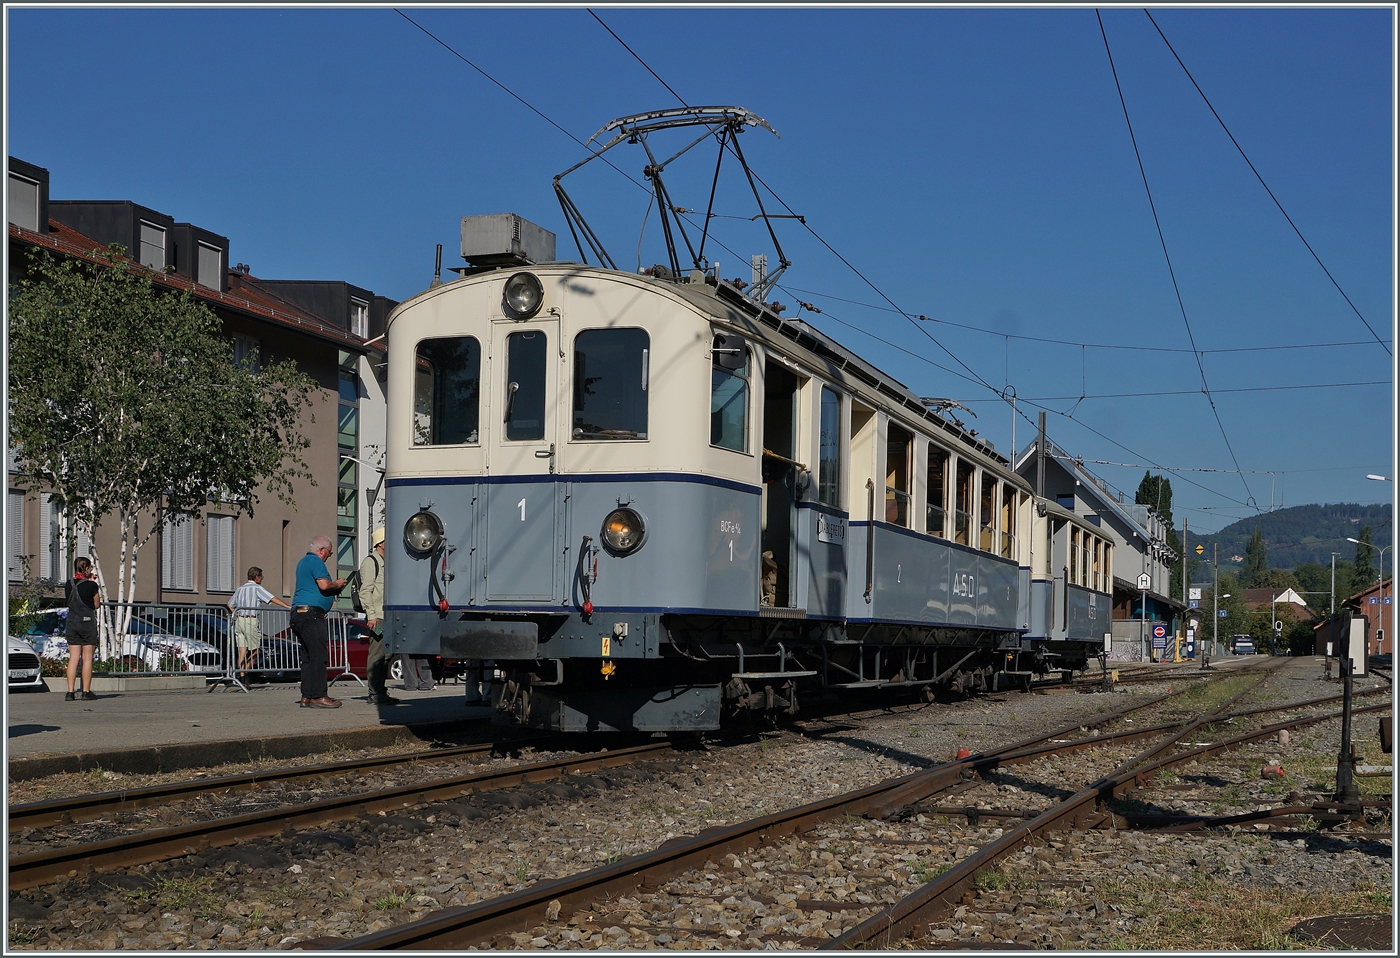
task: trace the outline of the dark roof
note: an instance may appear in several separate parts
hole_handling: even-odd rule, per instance
[[[208,304],[242,312],[252,317],[284,326],[357,352],[366,351],[364,340],[311,314],[284,302],[262,294],[252,284],[239,290],[238,294],[221,292],[201,285],[180,274],[150,270],[134,261],[129,261],[131,268],[148,271],[152,282],[175,289],[190,290],[196,298]],[[94,262],[100,262],[97,252],[105,248],[100,243],[51,219],[48,234],[36,233],[9,223],[9,235],[12,240]]]

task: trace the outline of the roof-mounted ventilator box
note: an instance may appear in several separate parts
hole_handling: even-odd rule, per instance
[[[461,254],[470,266],[454,270],[460,274],[465,275],[484,269],[531,265],[555,261],[556,235],[514,213],[502,213],[463,217],[461,227]]]

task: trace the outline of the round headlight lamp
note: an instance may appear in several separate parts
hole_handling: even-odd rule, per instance
[[[432,555],[442,543],[444,536],[444,528],[440,518],[430,511],[421,511],[411,516],[404,526],[404,544],[409,552],[418,557],[426,557]]]
[[[610,553],[620,556],[630,554],[640,547],[644,536],[644,525],[641,516],[631,508],[619,508],[609,513],[604,521],[600,535],[601,540]]]
[[[503,295],[503,308],[510,317],[517,320],[525,320],[535,315],[541,307],[543,296],[542,286],[538,278],[529,272],[518,272],[509,277],[505,283]]]

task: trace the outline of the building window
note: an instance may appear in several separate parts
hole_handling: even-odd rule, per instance
[[[39,215],[40,183],[11,172],[8,181],[8,220],[17,226],[35,232],[39,232]]]
[[[354,459],[359,456],[358,402],[359,394],[358,366],[359,358],[355,353],[339,351],[339,392],[337,522],[337,562],[340,570],[337,577],[343,577],[353,571],[356,552],[358,485],[358,470]],[[335,606],[341,609],[349,609],[351,600],[348,591],[336,598]]]
[[[1075,507],[1075,496],[1072,494],[1061,494],[1056,496],[1057,504],[1069,511],[1074,511]]]
[[[166,229],[143,220],[140,223],[140,239],[139,260],[142,265],[157,271],[163,271],[166,265]]]
[[[416,349],[413,438],[414,445],[447,445],[479,442],[479,418],[480,346],[472,336],[423,340]]]
[[[369,306],[367,302],[352,297],[350,304],[350,328],[353,335],[362,338],[368,338],[369,318]]]
[[[24,559],[23,512],[25,495],[22,491],[8,490],[6,519],[7,569],[9,581],[19,581],[25,578]]]
[[[840,396],[828,387],[822,387],[821,394],[819,447],[819,471],[818,498],[821,503],[840,509],[841,437],[841,417]]]
[[[235,585],[235,516],[209,515],[207,521],[206,592],[215,593],[233,593]]]
[[[249,371],[256,373],[260,371],[260,340],[236,333],[233,337],[234,357],[235,363],[246,367]]]
[[[218,290],[222,289],[223,271],[223,251],[216,247],[201,242],[197,244],[198,253],[197,270],[197,283],[211,289]]]
[[[39,579],[60,582],[69,577],[68,549],[69,545],[68,517],[52,494],[44,494],[40,499],[39,558],[40,562]],[[87,534],[77,533],[74,538],[72,554],[74,558],[81,556],[91,556],[91,539]]]
[[[909,483],[912,440],[913,435],[891,422],[889,426],[886,463],[885,521],[894,525],[909,527],[910,503]]]
[[[712,353],[711,445],[740,452],[747,452],[748,398],[750,368],[748,347],[739,337],[722,335],[714,336]]]
[[[179,591],[194,591],[193,564],[193,540],[194,522],[188,515],[166,516],[163,528],[162,543],[162,585],[164,589]]]
[[[649,336],[643,329],[599,329],[580,332],[575,339],[573,379],[574,384],[572,438],[585,440],[646,439],[648,425]]]

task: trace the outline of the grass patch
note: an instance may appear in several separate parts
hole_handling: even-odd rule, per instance
[[[974,877],[974,888],[980,891],[993,891],[1035,888],[1039,887],[1039,883],[1019,875],[1010,874],[999,869],[985,869],[976,873]]]
[[[1131,929],[1103,943],[1106,948],[1122,950],[1198,950],[1205,941],[1214,950],[1291,950],[1312,946],[1287,937],[1288,929],[1299,920],[1323,914],[1349,914],[1390,912],[1390,890],[1366,884],[1347,890],[1316,887],[1305,889],[1269,887],[1236,884],[1226,876],[1210,876],[1197,873],[1181,884],[1160,880],[1132,878],[1106,881],[1097,885],[1097,896],[1135,914]]]
[[[1184,708],[1194,711],[1204,711],[1218,708],[1245,689],[1253,687],[1256,683],[1256,677],[1242,676],[1233,676],[1218,681],[1194,684],[1176,697],[1172,701]]]
[[[393,910],[401,907],[405,904],[407,900],[406,896],[397,894],[391,894],[375,900],[372,905],[378,910],[387,911]]]
[[[211,877],[154,879],[153,886],[129,893],[128,898],[133,901],[153,901],[161,911],[171,911],[188,910],[198,917],[208,920],[225,920],[224,906],[227,898],[214,892],[215,879]]]
[[[945,873],[952,868],[952,864],[944,862],[940,863],[927,863],[917,860],[909,864],[911,875],[920,883],[925,884]]]
[[[8,937],[10,945],[30,944],[38,940],[38,929],[20,926],[19,927],[10,928]]]

